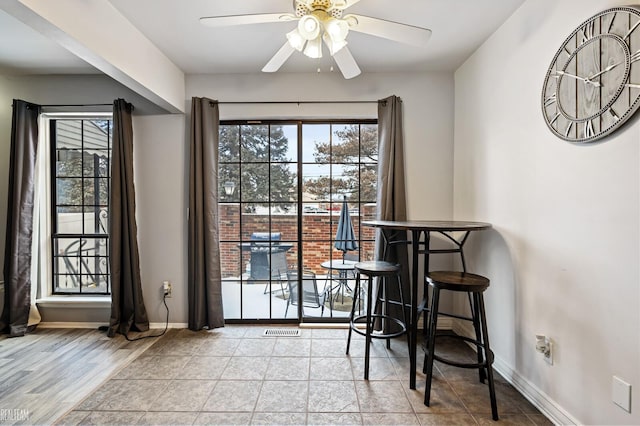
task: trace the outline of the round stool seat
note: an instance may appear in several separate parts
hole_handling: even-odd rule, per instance
[[[363,262],[355,263],[354,268],[357,273],[361,273],[366,275],[375,276],[392,276],[398,274],[400,270],[400,265],[385,261],[367,261]]]
[[[480,275],[469,273],[453,271],[434,271],[427,274],[426,279],[429,284],[440,289],[459,292],[471,292],[475,293],[482,292],[488,288],[490,284],[489,279]]]

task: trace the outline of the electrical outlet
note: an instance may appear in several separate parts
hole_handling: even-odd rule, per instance
[[[543,354],[545,360],[548,364],[553,365],[553,344],[552,339],[546,336],[538,334],[536,337],[536,350],[542,354]]]
[[[544,359],[548,364],[553,365],[553,342],[549,338],[547,342],[548,348],[547,352],[544,355]]]
[[[170,282],[168,281],[163,281],[163,295],[168,298],[171,298],[172,292],[172,287]]]

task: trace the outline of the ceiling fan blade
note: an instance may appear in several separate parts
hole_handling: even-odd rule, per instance
[[[352,55],[346,45],[338,51],[333,55],[334,60],[342,73],[345,79],[350,79],[359,75],[361,71]]]
[[[288,13],[274,13],[270,14],[258,14],[236,15],[223,16],[203,17],[199,18],[202,25],[213,27],[220,27],[240,25],[279,22],[285,22],[298,19],[295,15]]]
[[[361,15],[350,14],[343,17],[349,24],[350,30],[388,39],[419,47],[425,46],[431,35],[431,30],[424,28],[414,26]]]
[[[275,54],[263,68],[262,71],[265,72],[276,72],[282,66],[295,50],[287,41]]]

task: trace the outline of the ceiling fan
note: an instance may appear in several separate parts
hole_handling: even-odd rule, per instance
[[[346,38],[350,30],[419,47],[425,46],[431,35],[431,30],[424,28],[366,16],[353,14],[342,15],[344,10],[361,0],[293,0],[294,13],[274,13],[203,17],[199,20],[204,26],[217,27],[276,22],[285,22],[298,21],[297,27],[286,34],[287,40],[263,68],[262,72],[276,72],[296,50],[311,58],[322,58],[322,44],[324,43],[345,78],[349,79],[358,76],[361,71],[347,46]]]

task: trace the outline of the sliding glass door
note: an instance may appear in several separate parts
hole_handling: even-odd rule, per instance
[[[373,258],[374,231],[360,226],[361,220],[374,219],[376,210],[375,202],[377,171],[377,126],[375,121],[304,122],[300,121],[222,122],[220,127],[219,204],[221,256],[225,318],[231,320],[256,321],[260,320],[305,321],[345,321],[351,306],[353,295],[353,264],[356,260]],[[342,229],[353,229],[348,238],[337,235],[342,216]]]

